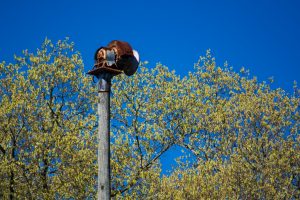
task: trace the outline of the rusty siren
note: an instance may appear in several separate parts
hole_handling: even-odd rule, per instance
[[[139,55],[137,51],[133,49],[132,48],[129,43],[122,41],[114,40],[108,44],[107,47],[100,47],[95,53],[94,57],[95,63],[93,69],[88,72],[88,74],[98,76],[99,74],[108,73],[114,76],[122,73],[123,72],[128,76],[132,75],[136,72],[139,65]]]

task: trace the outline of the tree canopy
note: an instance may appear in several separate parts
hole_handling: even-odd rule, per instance
[[[114,77],[112,87],[111,110],[111,152],[112,196],[118,199],[294,199],[300,198],[300,177],[299,90],[295,83],[292,94],[278,88],[273,88],[270,81],[260,82],[243,68],[238,73],[226,64],[219,66],[208,50],[206,55],[195,64],[194,70],[185,77],[181,77],[161,64],[149,69],[146,63],[141,63],[137,74],[129,78],[123,75]],[[83,63],[80,53],[74,49],[74,44],[67,39],[53,43],[47,38],[37,52],[31,53],[25,50],[22,56],[16,56],[14,64],[0,63],[0,198],[7,199],[92,199],[96,198],[97,164],[97,144],[96,87],[91,78],[85,74]],[[168,176],[161,174],[160,157],[174,146],[185,149],[185,154],[177,159],[178,165]]]

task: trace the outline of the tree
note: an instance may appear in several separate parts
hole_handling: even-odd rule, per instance
[[[1,63],[0,72],[1,76],[0,89],[1,112],[0,119],[1,124],[0,135],[0,176],[2,181],[0,187],[0,196],[6,199],[19,199],[25,197],[29,199],[93,198],[95,196],[97,168],[96,153],[97,146],[96,135],[97,124],[96,119],[96,87],[92,83],[92,78],[86,76],[83,70],[83,63],[79,52],[74,51],[74,44],[69,42],[68,39],[53,44],[50,40],[46,39],[41,48],[35,54],[24,51],[22,56],[16,58],[16,64]],[[161,133],[170,132],[155,125],[154,121],[145,113],[155,111],[154,102],[150,106],[140,107],[151,94],[139,101],[135,101],[143,92],[139,89],[147,85],[148,89],[155,85],[146,78],[139,80],[137,75],[133,82],[124,79],[124,84],[115,84],[113,91],[114,95],[112,101],[113,130],[112,135],[112,196],[128,193],[132,193],[134,187],[143,183],[146,178],[159,175],[158,158],[173,145],[173,141],[162,143]],[[166,76],[171,80],[174,74],[168,73],[167,69],[159,68],[152,72],[160,70],[161,77],[156,84],[163,82]],[[161,108],[159,112],[166,115],[167,108]],[[158,89],[154,93],[161,96],[162,89]],[[129,116],[130,112],[134,112],[135,116]],[[125,82],[138,85],[126,85]],[[126,105],[126,112],[121,108]],[[139,93],[134,96],[130,92]],[[150,136],[153,143],[149,144]],[[151,132],[154,127],[157,132]],[[145,124],[142,129],[141,124]]]
[[[46,199],[75,197],[82,198],[96,194],[93,186],[96,166],[95,162],[96,156],[95,138],[94,129],[96,117],[92,111],[94,105],[91,97],[93,90],[90,86],[90,79],[84,75],[82,60],[78,52],[74,52],[72,43],[68,43],[68,40],[59,41],[54,45],[47,38],[35,55],[25,50],[23,57],[16,57],[17,64],[10,64],[0,63],[0,99],[1,103],[0,120],[1,125],[0,132],[0,175],[1,179],[0,188],[0,195],[5,199]]]
[[[192,154],[192,158],[181,160],[181,166],[168,177],[164,177],[160,180],[155,180],[147,190],[149,199],[296,199],[300,198],[300,167],[299,102],[299,91],[295,85],[293,95],[289,95],[281,89],[271,89],[270,85],[265,82],[259,83],[256,78],[250,78],[243,68],[241,71],[244,75],[237,74],[225,65],[223,69],[217,66],[209,51],[205,57],[201,58],[199,63],[195,65],[196,72],[183,79],[185,83],[183,87],[189,92],[188,99],[183,102],[186,106],[181,118],[179,139],[177,144],[185,148]]]
[[[299,91],[295,85],[294,94],[290,95],[280,89],[271,89],[270,84],[265,82],[259,83],[256,78],[251,78],[243,68],[239,74],[226,66],[218,68],[209,51],[207,55],[199,60],[194,69],[187,77],[181,78],[175,72],[160,64],[151,69],[146,67],[146,63],[142,63],[137,74],[129,78],[123,75],[113,78],[111,106],[111,136],[112,196],[118,199],[188,199],[253,198],[258,199],[281,198],[299,198],[300,193],[299,148]],[[54,44],[47,38],[41,48],[35,54],[24,51],[22,57],[16,57],[16,64],[0,63],[0,179],[0,196],[4,199],[90,199],[95,198],[97,169],[96,156],[97,143],[96,136],[97,123],[96,118],[96,90],[91,78],[85,75],[81,55],[67,39]],[[192,156],[178,159],[179,167],[168,176],[161,177],[160,157],[174,146],[179,146]]]

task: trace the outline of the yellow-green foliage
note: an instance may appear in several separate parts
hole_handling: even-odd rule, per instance
[[[178,137],[177,144],[188,150],[193,159],[182,159],[179,166],[170,176],[157,179],[145,189],[147,198],[152,199],[256,199],[300,199],[300,167],[299,102],[299,91],[295,85],[293,96],[280,89],[271,89],[269,84],[257,82],[256,78],[249,78],[247,74],[241,75],[224,66],[222,69],[218,67],[208,51],[207,55],[195,66],[196,72],[183,80],[183,90],[187,90],[186,99],[183,103],[185,107],[181,115],[182,122],[178,123]],[[181,97],[174,101],[182,101]],[[244,68],[240,72],[245,73]]]
[[[243,68],[239,74],[227,67],[218,67],[208,51],[206,56],[200,59],[195,68],[187,77],[181,78],[166,67],[159,64],[153,69],[145,67],[146,63],[142,63],[137,74],[129,78],[123,75],[114,78],[112,87],[111,110],[111,138],[112,196],[119,199],[300,199],[299,91],[295,85],[294,94],[290,95],[280,89],[271,89],[268,83],[259,83],[256,78],[251,78]],[[41,48],[34,54],[24,51],[24,55],[16,58],[16,64],[0,63],[0,199],[94,199],[96,195],[97,164],[96,160],[97,144],[96,87],[91,78],[85,75],[80,54],[72,49],[74,45],[67,40],[59,41],[55,44],[46,39]],[[168,176],[160,177],[161,169],[159,158],[174,145],[180,146],[192,155],[178,161],[180,166]]]
[[[7,199],[47,199],[75,197],[81,198],[95,195],[94,186],[95,182],[93,178],[96,174],[95,154],[96,150],[94,128],[96,118],[92,106],[94,106],[92,97],[93,89],[90,85],[91,81],[84,73],[82,60],[79,53],[73,51],[73,44],[66,41],[59,41],[54,46],[47,38],[35,55],[24,50],[22,57],[16,57],[17,64],[9,64],[1,63],[0,68],[0,125],[0,198]]]

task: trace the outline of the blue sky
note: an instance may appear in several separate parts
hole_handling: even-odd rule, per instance
[[[93,54],[97,47],[105,45],[114,39],[127,41],[140,52],[141,59],[149,61],[152,67],[159,61],[182,76],[193,70],[193,64],[210,48],[221,66],[226,60],[238,71],[243,65],[250,70],[251,74],[257,76],[259,80],[265,80],[273,75],[275,79],[274,87],[281,87],[291,92],[294,79],[300,83],[300,11],[300,1],[292,0],[205,0],[189,0],[183,1],[179,0],[123,1],[119,0],[111,1],[48,0],[8,1],[0,0],[0,61],[5,60],[11,63],[14,54],[20,54],[24,48],[33,51],[39,47],[46,36],[54,41],[68,37],[75,42],[77,48],[82,54],[87,72],[93,66]],[[165,156],[166,160],[170,162],[171,156]]]

